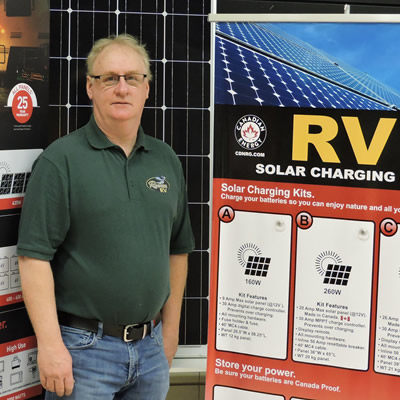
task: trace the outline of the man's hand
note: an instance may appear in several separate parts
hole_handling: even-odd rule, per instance
[[[74,386],[74,382],[72,370],[72,359],[70,353],[62,343],[56,349],[38,346],[38,361],[41,385],[48,391],[56,393],[58,397],[71,395]]]
[[[178,346],[179,339],[177,330],[175,329],[169,331],[168,328],[163,326],[163,337],[164,349],[170,368],[173,359],[176,353]]]
[[[171,366],[172,360],[177,350],[179,339],[179,330],[181,309],[183,294],[186,282],[187,274],[187,254],[179,254],[175,255],[170,255],[170,282],[171,292],[169,297],[161,311],[162,317],[162,326],[164,346],[165,353],[169,363],[170,368]]]
[[[70,354],[63,342],[57,316],[56,305],[54,291],[54,280],[50,262],[28,257],[19,257],[19,269],[21,278],[22,290],[26,307],[36,335],[38,346],[38,361],[41,383],[44,388],[51,392],[56,392],[58,396],[70,395],[73,389],[74,383],[72,372],[72,359]]]

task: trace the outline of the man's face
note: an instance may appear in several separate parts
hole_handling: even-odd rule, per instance
[[[121,78],[116,86],[110,87],[105,86],[97,79],[87,77],[87,93],[93,104],[93,110],[96,120],[100,127],[109,128],[113,123],[132,120],[132,121],[140,121],[143,108],[146,100],[149,94],[149,84],[146,77],[143,83],[137,87],[129,86],[126,82],[124,78]],[[92,76],[110,74],[124,75],[132,72],[146,74],[145,65],[139,55],[129,47],[112,44],[103,49],[94,62]]]

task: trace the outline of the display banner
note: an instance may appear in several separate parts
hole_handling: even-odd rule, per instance
[[[47,143],[48,139],[49,39],[49,0],[2,0],[0,7],[0,400],[33,399],[41,399],[42,395],[37,362],[36,340],[23,304],[18,263],[16,252],[19,219],[24,196],[31,172],[33,163]]]
[[[206,393],[206,399],[227,400],[369,400],[397,398],[400,390],[400,178],[399,150],[400,146],[400,81],[396,75],[400,62],[400,54],[395,48],[400,32],[400,23],[325,23],[308,21],[295,23],[215,22],[214,59],[214,158],[210,308]]]
[[[9,149],[32,148],[44,147],[47,143],[48,90],[49,42],[49,5],[47,0],[4,0],[0,10],[0,118],[1,122],[0,149],[5,150]]]
[[[0,400],[10,400],[40,398],[42,392],[37,361],[37,353],[36,340],[29,322],[28,315],[23,307],[18,309],[1,313],[0,328],[0,383]]]

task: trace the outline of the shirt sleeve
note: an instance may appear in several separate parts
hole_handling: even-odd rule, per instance
[[[25,256],[48,261],[52,260],[55,253],[67,234],[70,224],[69,201],[69,187],[67,177],[53,162],[42,156],[41,156],[34,166],[27,188],[23,204],[19,228],[19,234],[17,248],[17,254],[21,256]]]
[[[188,206],[186,186],[181,165],[179,159],[177,159],[180,176],[180,196],[177,215],[174,222],[171,235],[170,248],[170,254],[184,254],[192,252],[195,246],[195,242],[191,226]]]

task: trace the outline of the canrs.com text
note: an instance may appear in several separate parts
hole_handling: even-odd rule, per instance
[[[265,157],[265,153],[258,152],[244,151],[236,151],[235,154],[237,156],[255,157],[259,157],[261,158]]]

